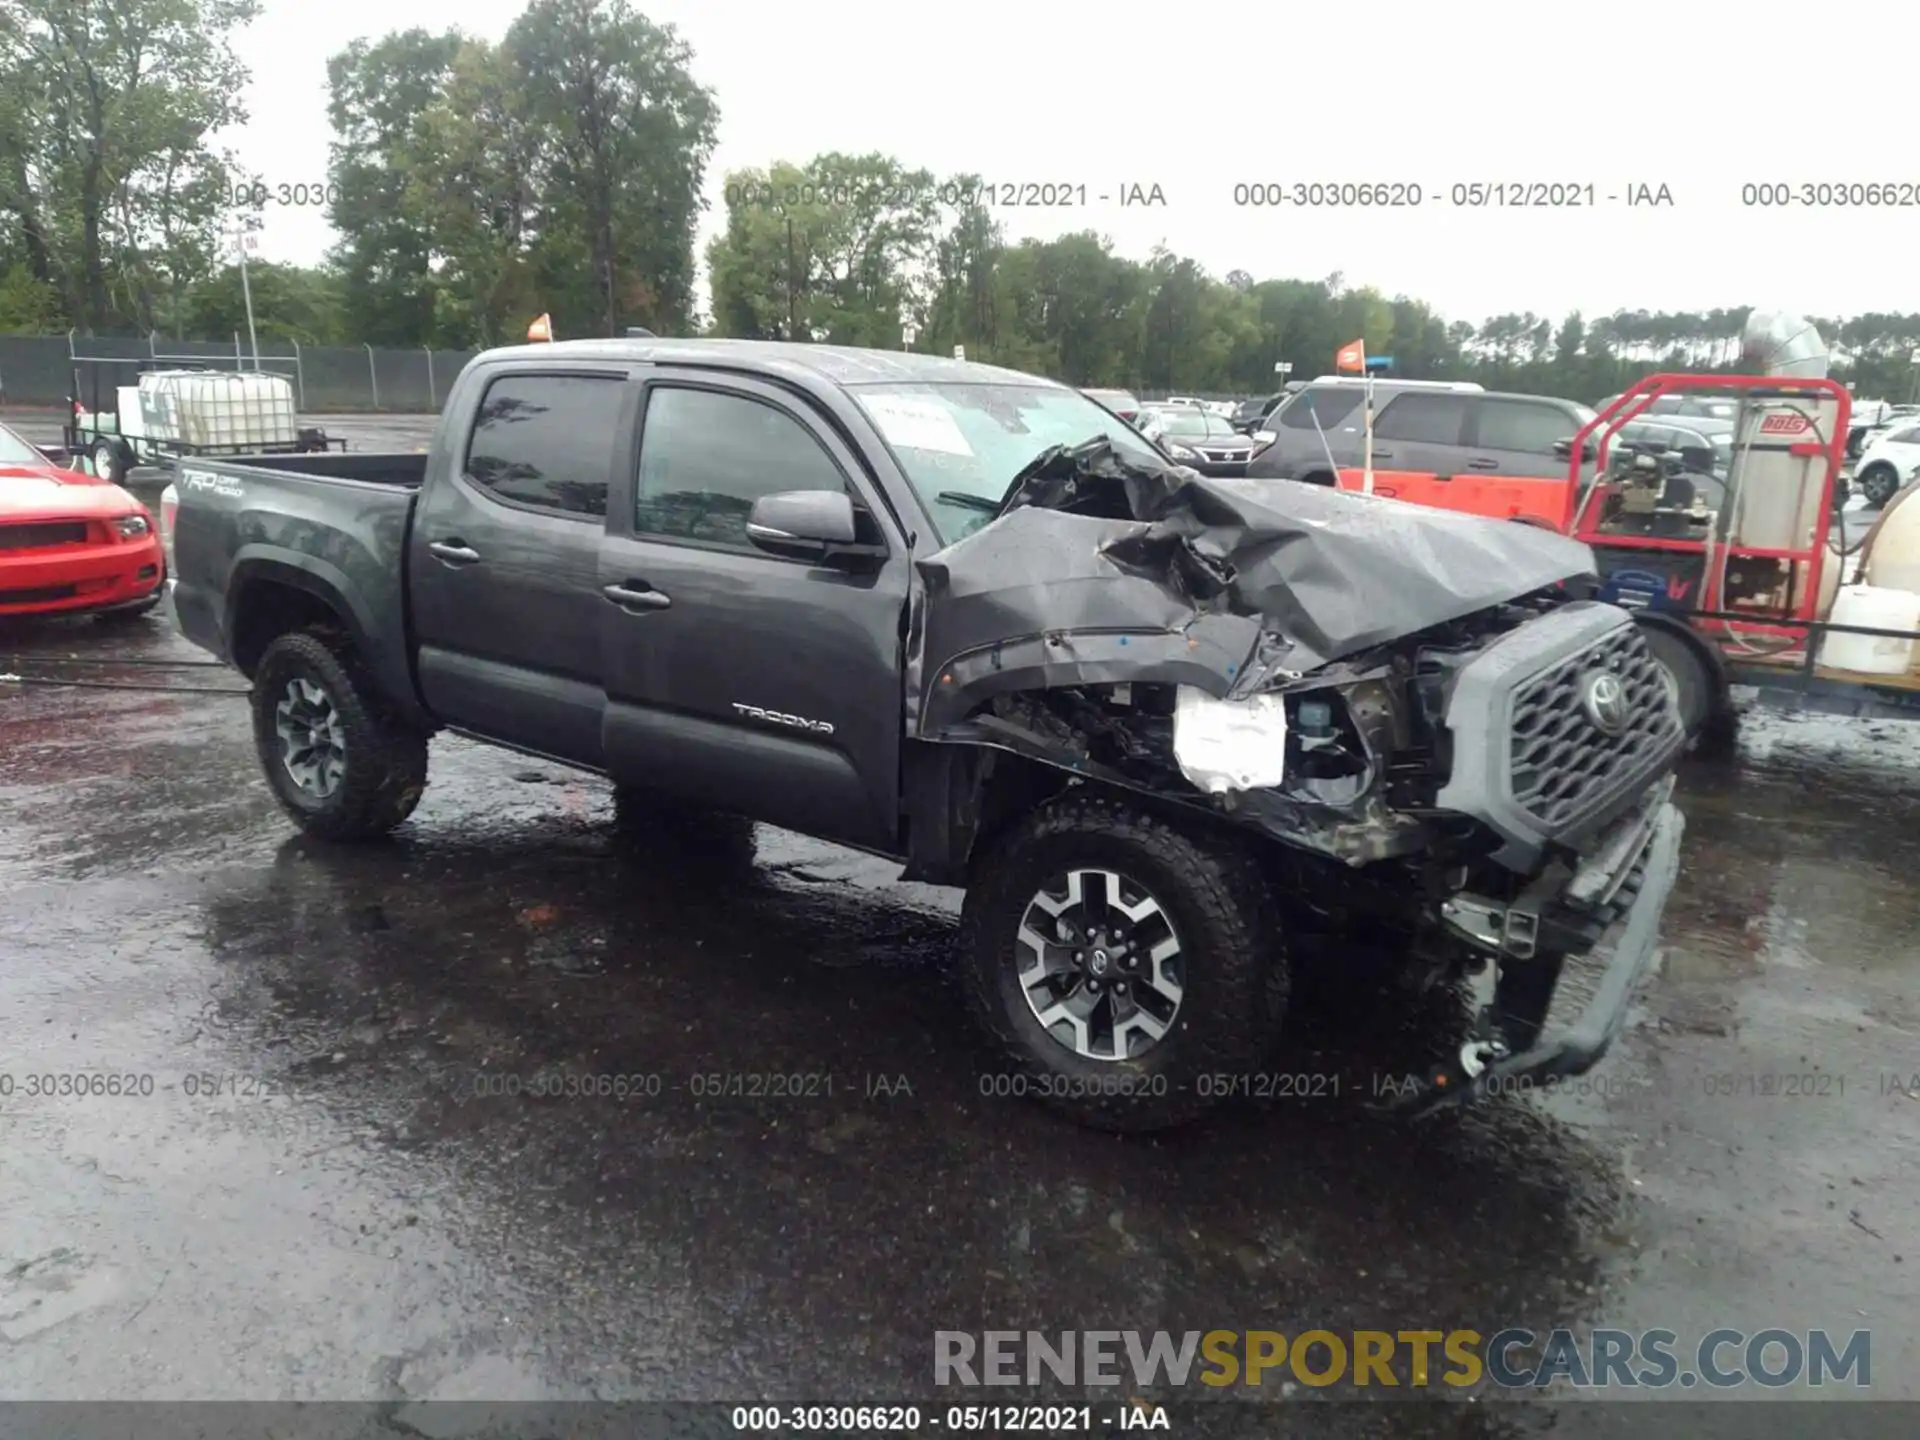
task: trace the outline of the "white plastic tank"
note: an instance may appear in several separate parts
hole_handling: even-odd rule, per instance
[[[1829,618],[1830,624],[1912,632],[1920,629],[1920,593],[1861,585],[1843,587],[1838,593]],[[1823,639],[1818,662],[1825,667],[1867,674],[1905,675],[1913,659],[1913,639],[1829,632]]]
[[[1920,494],[1920,487],[1899,493],[1884,509],[1867,540],[1862,578],[1868,585],[1898,591],[1920,592],[1920,503],[1914,503],[1914,497]]]
[[[283,377],[259,373],[204,371],[167,371],[146,373],[140,377],[141,406],[151,438],[173,441],[190,448],[223,449],[254,449],[294,445],[298,438],[298,419],[291,382]]]

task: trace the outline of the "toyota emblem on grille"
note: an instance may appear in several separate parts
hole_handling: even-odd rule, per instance
[[[1581,683],[1580,697],[1583,710],[1595,728],[1609,737],[1617,737],[1626,729],[1628,718],[1627,698],[1624,686],[1615,674],[1603,670],[1589,673]]]

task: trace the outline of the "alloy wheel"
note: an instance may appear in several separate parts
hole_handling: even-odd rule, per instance
[[[1147,889],[1109,869],[1084,868],[1063,872],[1030,899],[1018,930],[1018,979],[1027,1004],[1041,1027],[1056,1041],[1084,1059],[1111,1061],[1139,1059],[1170,1031],[1183,1003],[1185,974],[1182,943],[1170,917]]]
[[[341,715],[327,691],[310,680],[297,676],[289,680],[275,710],[276,728],[281,744],[281,762],[290,777],[303,793],[321,801],[331,797],[338,789],[345,773],[347,750]]]

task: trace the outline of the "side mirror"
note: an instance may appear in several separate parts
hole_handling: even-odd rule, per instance
[[[1559,459],[1571,459],[1573,450],[1573,438],[1570,437],[1553,442],[1553,452]],[[1598,449],[1596,441],[1590,437],[1581,443],[1581,459],[1589,461],[1596,457]]]
[[[844,491],[808,490],[782,492],[761,496],[751,507],[746,526],[748,539],[760,549],[786,558],[824,560],[832,547],[853,545],[857,539],[856,515],[852,499]]]

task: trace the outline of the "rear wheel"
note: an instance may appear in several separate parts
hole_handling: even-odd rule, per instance
[[[983,1095],[1033,1096],[1083,1124],[1121,1131],[1153,1131],[1192,1119],[1232,1088],[1226,1077],[1248,1073],[1260,1063],[1263,1040],[1285,1013],[1286,971],[1266,887],[1248,857],[1233,845],[1198,838],[1124,802],[1073,792],[1036,810],[999,842],[978,871],[963,908],[961,964],[970,1005],[1007,1063],[1006,1074],[983,1077]]]
[[[1892,466],[1882,463],[1875,463],[1867,468],[1856,477],[1860,491],[1870,504],[1876,507],[1883,507],[1900,488],[1899,476]]]
[[[401,823],[416,807],[427,779],[428,737],[395,717],[345,641],[312,630],[281,635],[268,646],[253,676],[252,707],[256,748],[268,783],[279,803],[304,831],[328,840],[359,841],[382,835]]]

